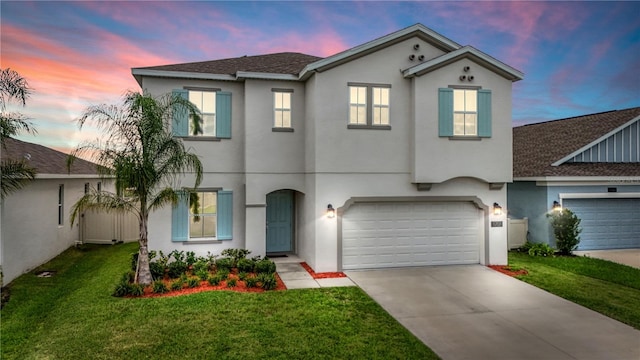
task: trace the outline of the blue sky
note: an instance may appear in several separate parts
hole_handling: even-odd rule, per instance
[[[140,90],[130,73],[130,68],[288,51],[301,52],[318,56],[328,56],[414,24],[420,23],[462,45],[471,45],[525,73],[525,79],[513,85],[513,124],[517,125],[605,111],[640,106],[640,2],[339,2],[335,1],[297,2],[144,1],[32,2],[3,0],[0,4],[0,67],[18,70],[35,90],[25,108],[18,109],[31,118],[39,133],[35,136],[22,136],[21,139],[69,152],[79,141],[96,136],[89,130],[78,131],[74,121],[86,106],[101,103],[117,103],[125,90]]]

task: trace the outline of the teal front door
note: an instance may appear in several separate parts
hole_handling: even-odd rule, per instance
[[[266,222],[266,252],[270,253],[293,252],[294,196],[293,191],[289,190],[278,190],[267,195]]]

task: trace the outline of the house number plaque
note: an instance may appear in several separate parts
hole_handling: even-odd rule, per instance
[[[491,223],[491,227],[503,227],[503,222],[501,221],[492,221]]]

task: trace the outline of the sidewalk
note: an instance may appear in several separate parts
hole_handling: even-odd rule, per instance
[[[318,288],[325,287],[332,287],[355,286],[355,285],[348,277],[338,278],[314,279],[301,265],[302,260],[293,254],[286,257],[271,258],[276,264],[276,271],[287,288],[288,289]]]

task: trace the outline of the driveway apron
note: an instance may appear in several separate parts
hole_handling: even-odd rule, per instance
[[[346,272],[351,279],[403,325],[445,360],[468,359],[522,359],[567,360],[572,359],[599,360],[603,359],[640,360],[640,331],[607,317],[481,265],[460,266],[443,266]]]

